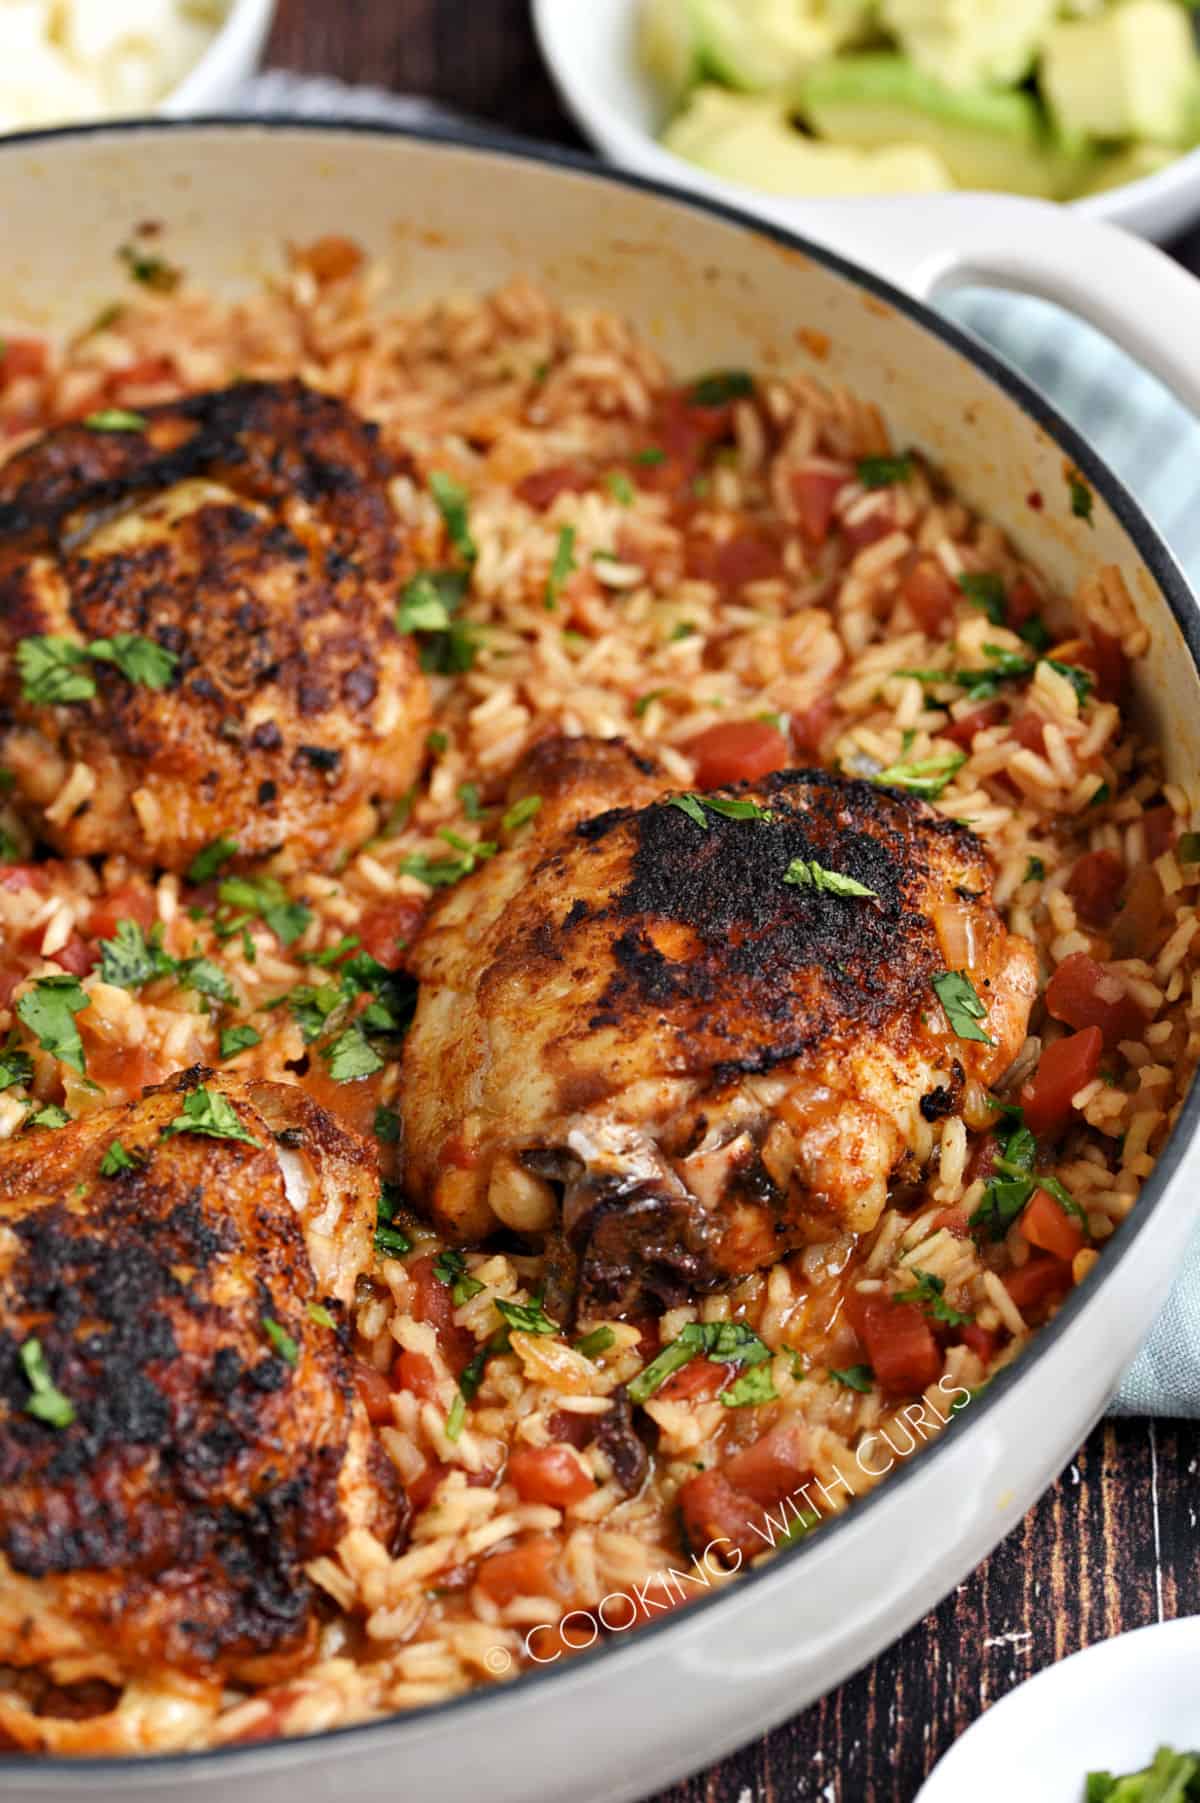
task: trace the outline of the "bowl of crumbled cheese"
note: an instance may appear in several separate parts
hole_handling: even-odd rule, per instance
[[[274,0],[0,0],[0,134],[110,118],[158,113],[175,116],[220,110],[258,63],[274,11]]]

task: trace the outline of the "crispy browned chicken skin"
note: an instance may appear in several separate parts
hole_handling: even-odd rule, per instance
[[[370,1254],[379,1178],[372,1153],[293,1087],[235,1082],[195,1070],[124,1108],[102,1110],[57,1131],[34,1131],[0,1151],[0,1664],[40,1667],[58,1683],[94,1675],[113,1683],[166,1668],[207,1677],[275,1680],[311,1655],[317,1622],[305,1561],[330,1550],[349,1527],[362,1524],[395,1543],[407,1512],[395,1471],[372,1438],[352,1381],[343,1312]],[[189,1131],[163,1136],[193,1094],[225,1097],[256,1144]],[[36,1339],[45,1373],[74,1411],[69,1425],[53,1425],[29,1411],[35,1393],[20,1349]],[[117,1139],[134,1166],[103,1176],[100,1162]]]
[[[235,840],[247,858],[289,843],[304,862],[325,864],[371,831],[370,798],[404,794],[419,768],[429,704],[413,646],[394,626],[399,583],[410,573],[386,489],[390,466],[369,426],[340,401],[293,382],[243,384],[151,408],[143,430],[100,430],[79,423],[53,431],[0,467],[0,761],[16,774],[15,800],[37,834],[64,852],[86,856],[119,852],[148,865],[183,869],[202,846],[219,838]],[[25,699],[13,652],[20,639],[48,634],[85,644],[125,634],[151,639],[180,659],[168,687],[157,693],[104,662],[87,666],[98,684],[94,699],[39,706]]]
[[[412,965],[423,986],[405,1053],[404,1118],[411,1194],[447,1230],[469,1240],[497,1226],[561,1234],[561,1253],[582,1314],[669,1305],[742,1276],[798,1244],[871,1230],[884,1207],[890,1177],[919,1148],[929,1157],[933,1124],[959,1109],[968,1077],[994,1082],[1021,1048],[1037,981],[1033,948],[1008,933],[991,903],[990,862],[974,835],[907,796],[819,771],[783,772],[720,797],[757,803],[771,818],[735,818],[663,795],[663,782],[618,744],[558,741],[540,745],[516,787],[545,797],[533,831],[447,895],[418,944]],[[970,972],[986,1011],[987,1045],[955,1036],[931,983],[950,963],[945,945],[970,945]],[[872,893],[864,898],[785,880],[795,860],[850,877]]]

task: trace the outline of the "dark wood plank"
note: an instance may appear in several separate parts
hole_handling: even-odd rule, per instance
[[[1200,1611],[1194,1471],[1200,1455],[1200,1424],[1128,1422],[1103,1425],[1024,1522],[971,1577],[928,1618],[829,1698],[713,1769],[663,1794],[657,1803],[748,1803],[805,1803],[910,1803],[936,1760],[982,1711],[1033,1672],[1098,1639],[1159,1619]],[[424,94],[496,124],[565,142],[579,142],[539,62],[524,0],[281,0],[269,58],[276,65]],[[1186,266],[1200,271],[1200,230],[1175,247]]]

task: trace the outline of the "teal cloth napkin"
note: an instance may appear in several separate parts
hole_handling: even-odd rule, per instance
[[[1200,590],[1200,423],[1155,379],[1093,329],[1058,308],[1041,301],[984,290],[963,290],[940,302],[943,311],[1018,368],[1056,406],[1125,482],[1177,557],[1194,591]],[[1182,1264],[1175,1286],[1142,1349],[1125,1374],[1110,1407],[1113,1414],[1200,1417],[1200,1231]]]

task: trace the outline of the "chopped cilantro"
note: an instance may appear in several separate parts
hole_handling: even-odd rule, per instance
[[[27,1085],[33,1078],[32,1064],[28,1055],[18,1050],[9,1049],[0,1054],[0,1092],[17,1085]]]
[[[367,1038],[360,1023],[356,1022],[347,1028],[329,1045],[321,1048],[321,1056],[328,1066],[331,1079],[340,1083],[355,1081],[373,1074],[384,1066],[385,1061],[376,1051]]]
[[[433,730],[426,735],[426,747],[435,755],[439,756],[445,753],[449,744],[449,738],[447,733],[441,730]]]
[[[409,580],[401,594],[396,624],[400,632],[446,632],[449,628],[452,616],[466,591],[467,580],[462,571],[448,569],[435,571],[421,570]]]
[[[738,369],[711,372],[696,380],[689,391],[688,399],[692,405],[700,407],[719,407],[736,399],[751,397],[755,391],[754,379],[749,372]]]
[[[560,530],[553,559],[546,582],[544,604],[547,610],[553,610],[569,577],[577,568],[574,552],[576,537],[574,526],[567,525]]]
[[[861,1393],[870,1392],[874,1379],[874,1374],[871,1366],[867,1364],[859,1364],[845,1369],[831,1369],[828,1374],[831,1380],[843,1386]]]
[[[910,478],[912,473],[912,460],[909,454],[891,456],[871,456],[859,460],[857,466],[858,480],[869,489],[876,489],[904,482]]]
[[[285,997],[293,1019],[300,1028],[305,1044],[310,1043],[321,1035],[330,1016],[344,999],[340,990],[330,983],[319,986],[299,985]]]
[[[148,423],[146,417],[142,414],[118,408],[109,408],[97,411],[85,417],[83,423],[89,430],[100,432],[136,432],[144,430]]]
[[[900,762],[879,772],[872,780],[878,784],[902,788],[925,799],[936,800],[940,797],[956,773],[967,760],[967,753],[961,751],[910,762]]]
[[[737,799],[721,796],[704,796],[702,805],[719,816],[733,820],[752,820],[770,822],[775,818],[772,813],[753,800],[745,799]]]
[[[931,979],[932,986],[945,1012],[952,1030],[959,1039],[991,1045],[995,1043],[978,1023],[987,1019],[987,1009],[980,999],[970,978],[963,972],[945,971]]]
[[[673,806],[681,810],[687,817],[704,830],[708,829],[708,822],[702,805],[698,797],[691,793],[683,793],[668,798],[667,805]]]
[[[1186,865],[1192,865],[1200,863],[1200,832],[1188,831],[1180,835],[1176,849],[1177,858],[1180,863]]]
[[[136,1169],[140,1161],[128,1152],[119,1139],[114,1139],[107,1148],[100,1164],[100,1174],[105,1177],[113,1177],[130,1170]]]
[[[445,1437],[452,1442],[457,1442],[464,1426],[466,1413],[466,1401],[460,1388],[454,1397],[445,1421]]]
[[[228,1059],[261,1043],[261,1035],[250,1025],[237,1025],[222,1030],[220,1037],[220,1055],[222,1059]]]
[[[321,1304],[309,1301],[306,1305],[306,1313],[309,1319],[315,1325],[331,1330],[336,1331],[337,1324],[333,1315],[327,1307]]]
[[[226,1004],[234,1002],[236,998],[235,992],[225,972],[213,961],[205,957],[197,956],[180,961],[178,968],[179,980],[183,987]]]
[[[958,574],[957,583],[962,593],[975,605],[983,609],[990,623],[997,626],[1005,626],[1007,617],[1006,596],[1004,578],[996,571],[965,571]]]
[[[462,806],[467,819],[473,822],[477,821],[482,817],[485,810],[482,806],[478,786],[471,782],[465,782],[459,785],[458,798]]]
[[[895,1302],[916,1304],[930,1317],[951,1326],[964,1325],[973,1318],[954,1309],[944,1300],[945,1283],[942,1278],[914,1267],[912,1269],[917,1282],[911,1289],[896,1293],[893,1298]]]
[[[411,1251],[411,1242],[403,1231],[394,1224],[394,1216],[399,1203],[399,1192],[395,1185],[384,1184],[377,1203],[376,1227],[374,1241],[376,1250],[389,1257],[401,1257]]]
[[[675,1372],[701,1354],[715,1361],[751,1366],[765,1363],[770,1357],[770,1350],[757,1334],[742,1322],[720,1322],[716,1323],[691,1323],[627,1385],[630,1400],[639,1405],[648,1400]]]
[[[1072,515],[1086,521],[1090,525],[1094,525],[1093,516],[1094,495],[1090,487],[1076,467],[1068,466],[1064,472],[1069,494]]]
[[[357,935],[346,935],[332,946],[316,952],[298,954],[301,961],[322,968],[326,968],[336,963],[356,950],[361,942]]]
[[[644,466],[655,466],[660,465],[666,461],[666,453],[659,447],[649,446],[635,453],[632,460],[636,464]]]
[[[162,1129],[161,1137],[165,1139],[178,1134],[187,1133],[242,1142],[252,1147],[259,1147],[261,1143],[245,1127],[228,1098],[222,1094],[200,1086],[183,1099],[181,1113]]]
[[[148,939],[138,923],[131,919],[123,918],[117,921],[113,937],[100,942],[101,956],[99,975],[103,983],[133,991],[139,989],[157,977],[170,973],[174,968],[174,961],[161,948],[161,924],[156,925]]]
[[[381,1104],[376,1107],[373,1119],[373,1135],[381,1144],[397,1144],[400,1138],[401,1130],[400,1117],[391,1109]]]
[[[257,916],[273,931],[284,946],[289,946],[304,933],[312,917],[311,910],[303,903],[293,900],[279,881],[270,877],[250,878],[234,876],[223,879],[218,886],[218,899],[224,909],[233,910],[237,916],[235,926],[240,929],[246,915]]]
[[[82,1042],[74,1017],[91,1005],[91,999],[83,990],[77,977],[70,975],[55,975],[38,979],[33,988],[20,997],[16,1005],[17,1015],[36,1037],[41,1048],[62,1061],[82,1075],[86,1069]]]
[[[18,1356],[31,1392],[24,1406],[26,1413],[56,1429],[66,1429],[75,1419],[75,1409],[70,1400],[56,1387],[51,1376],[40,1341],[36,1336],[29,1336],[20,1346]]]
[[[64,1110],[55,1104],[46,1104],[29,1114],[27,1122],[28,1127],[38,1127],[50,1129],[59,1129],[68,1125],[72,1117]]]
[[[541,809],[543,798],[539,795],[530,795],[522,798],[506,811],[502,818],[502,827],[507,832],[512,832],[531,821]]]
[[[849,876],[826,869],[814,860],[797,859],[791,861],[783,879],[785,883],[810,888],[840,896],[878,899],[878,893]]]
[[[695,623],[690,621],[680,621],[674,627],[670,636],[672,642],[678,642],[686,639],[696,634],[699,630]]]
[[[469,497],[466,490],[450,476],[440,471],[433,471],[429,478],[430,491],[441,514],[452,544],[466,563],[474,563],[477,556],[477,549],[469,527]]]
[[[91,699],[97,693],[95,677],[83,667],[87,662],[85,649],[70,639],[48,635],[33,635],[20,639],[15,650],[15,661],[21,678],[23,699],[35,705],[56,705]]]
[[[133,280],[155,291],[166,293],[174,292],[182,280],[182,272],[164,259],[146,252],[134,242],[119,247],[118,255],[125,264]]]
[[[721,1392],[720,1401],[724,1406],[731,1407],[754,1405],[776,1400],[777,1396],[769,1364],[761,1363],[743,1372],[735,1381]]]
[[[642,695],[634,704],[633,711],[635,718],[643,718],[653,703],[669,693],[667,689],[661,688],[649,691]]]
[[[594,1360],[601,1354],[610,1349],[615,1342],[616,1336],[611,1326],[603,1325],[592,1330],[576,1342],[574,1349],[587,1359]]]
[[[1031,856],[1028,861],[1023,881],[1040,881],[1044,880],[1046,873],[1044,862],[1039,857]]]
[[[616,500],[623,506],[629,506],[633,504],[635,497],[635,491],[628,477],[623,472],[613,472],[605,477],[605,485]]]
[[[1091,671],[1076,665],[1069,664],[1053,659],[1048,659],[1049,667],[1069,681],[1074,689],[1081,707],[1087,700],[1094,685],[1094,678]]]
[[[212,879],[217,873],[240,849],[238,842],[231,839],[220,838],[206,845],[193,859],[186,872],[189,883],[200,886]]]
[[[540,1302],[536,1300],[523,1304],[497,1298],[495,1306],[510,1329],[543,1336],[559,1334],[559,1325],[547,1316]]]
[[[274,1318],[265,1315],[262,1319],[263,1329],[275,1350],[290,1366],[295,1367],[299,1360],[299,1348],[295,1339],[290,1336]]]

